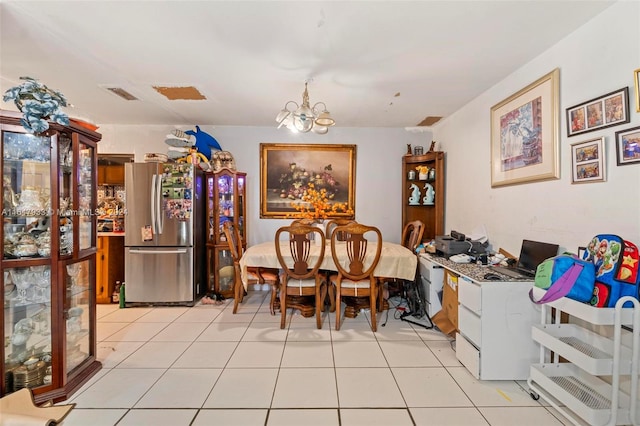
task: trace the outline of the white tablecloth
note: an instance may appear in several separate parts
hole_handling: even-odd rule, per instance
[[[375,270],[375,275],[379,277],[396,278],[410,280],[415,278],[417,263],[417,256],[401,245],[384,241],[379,262]],[[275,242],[264,242],[247,248],[240,261],[242,281],[247,287],[247,266],[257,267],[280,268],[275,249]],[[332,258],[330,245],[327,241],[324,258],[320,269],[338,271]],[[340,243],[336,248],[340,259],[344,259],[343,264],[346,269],[348,262],[345,243]],[[309,263],[313,265],[320,253],[321,248],[312,243]],[[282,243],[281,251],[287,264],[292,264],[288,243]],[[375,250],[369,249],[371,261],[375,254]]]

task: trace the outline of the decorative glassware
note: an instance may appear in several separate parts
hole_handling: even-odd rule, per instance
[[[18,296],[16,300],[16,305],[19,306],[28,304],[29,302],[27,298],[27,290],[31,285],[33,281],[33,274],[29,267],[25,268],[15,268],[11,269],[11,273],[12,279],[18,290]]]
[[[82,269],[82,265],[79,263],[74,263],[76,264],[71,264],[67,265],[67,273],[70,277],[72,282],[71,287],[72,293],[76,293],[75,292],[77,288],[77,282],[78,276],[80,273]]]
[[[50,267],[46,265],[41,265],[37,266],[32,266],[31,268],[34,274],[36,288],[39,290],[39,294],[36,300],[44,303],[50,301],[50,297],[49,290],[51,284],[50,280],[51,272]]]
[[[31,317],[35,322],[37,326],[36,331],[39,334],[43,336],[48,336],[51,332],[49,320],[50,314],[50,309],[45,305],[41,305],[44,307],[36,313]]]
[[[4,270],[4,294],[5,300],[8,300],[15,287],[11,279],[11,276],[8,270]]]

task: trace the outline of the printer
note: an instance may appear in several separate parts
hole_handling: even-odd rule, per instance
[[[435,245],[436,251],[448,258],[451,256],[462,253],[466,253],[472,256],[474,256],[486,253],[486,247],[487,243],[482,243],[479,241],[473,241],[463,235],[452,232],[452,235],[438,236],[435,237]]]

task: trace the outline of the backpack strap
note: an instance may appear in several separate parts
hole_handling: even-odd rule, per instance
[[[533,288],[530,289],[529,296],[532,301],[537,304],[543,304],[557,300],[567,295],[570,291],[577,280],[584,267],[584,264],[574,263],[560,278],[556,280],[541,299],[535,300],[533,293]]]

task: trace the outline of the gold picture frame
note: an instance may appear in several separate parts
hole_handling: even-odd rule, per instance
[[[636,104],[636,111],[640,113],[640,68],[639,68],[634,71],[635,98]]]
[[[260,143],[260,218],[295,218],[303,216],[295,207],[296,203],[302,204],[300,197],[309,183],[313,183],[316,189],[326,188],[331,203],[345,203],[350,212],[334,212],[327,218],[355,218],[356,145],[322,144],[294,144]]]
[[[495,187],[539,181],[558,179],[560,174],[559,161],[559,68],[552,71],[491,108],[491,186]]]

